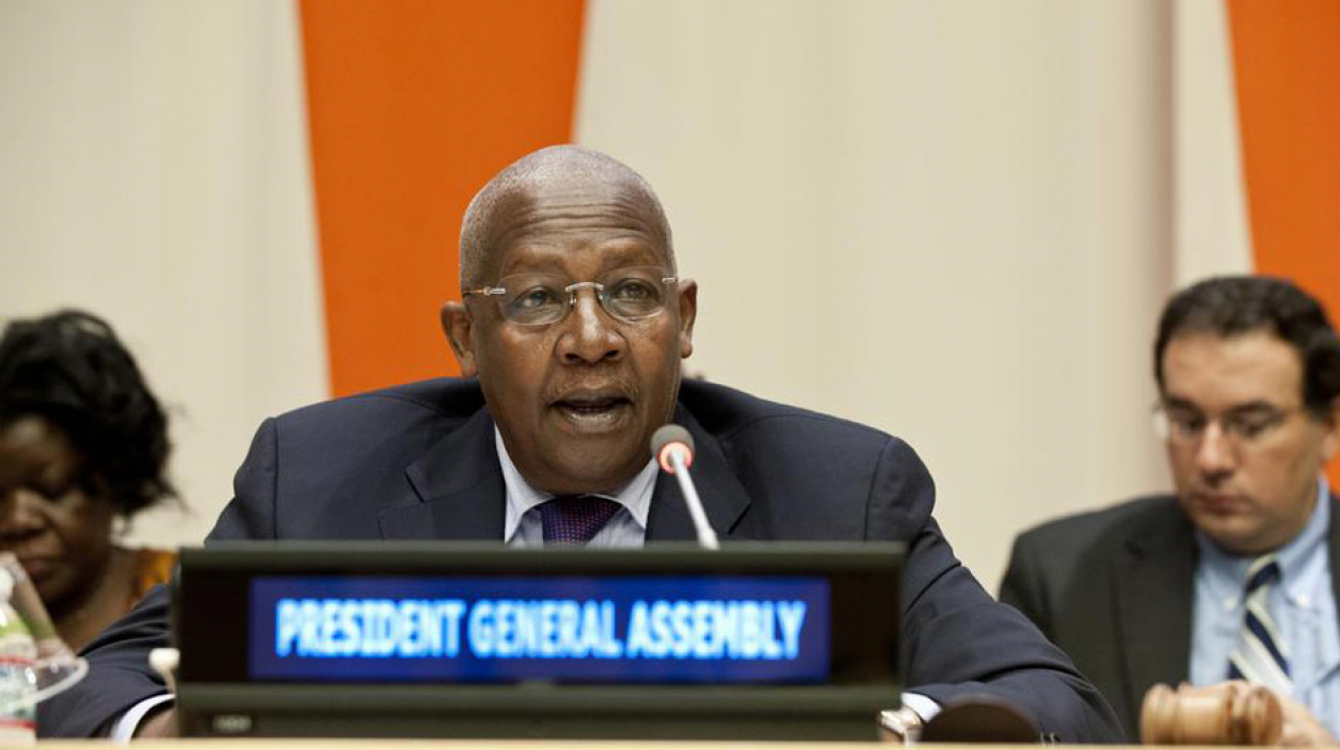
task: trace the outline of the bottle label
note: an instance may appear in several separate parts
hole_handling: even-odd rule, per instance
[[[33,640],[16,616],[0,623],[0,740],[8,742],[33,738],[36,726],[36,707],[33,701],[37,689],[33,667],[36,659],[36,647]]]

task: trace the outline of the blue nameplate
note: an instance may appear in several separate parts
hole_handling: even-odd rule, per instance
[[[663,577],[517,576],[429,577],[261,576],[250,580],[249,675],[252,680],[383,682],[512,682],[521,681],[671,683],[819,683],[830,679],[830,583],[826,578],[805,576],[764,577],[711,575]]]

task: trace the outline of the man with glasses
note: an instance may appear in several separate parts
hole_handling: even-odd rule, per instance
[[[519,547],[572,541],[602,548],[694,538],[693,524],[673,481],[659,475],[648,448],[653,431],[669,421],[685,425],[696,441],[694,472],[707,516],[724,540],[900,540],[909,546],[900,635],[908,706],[891,713],[889,724],[906,729],[958,697],[987,694],[1019,705],[1043,730],[1069,742],[1114,739],[1118,730],[1111,711],[1060,650],[1045,641],[1017,612],[992,600],[954,557],[931,515],[935,490],[926,469],[906,443],[867,427],[761,400],[719,385],[680,381],[680,362],[691,354],[698,286],[677,272],[668,221],[650,186],[629,168],[605,155],[573,147],[553,147],[523,158],[496,176],[470,204],[461,230],[461,300],[444,304],[441,322],[466,379],[435,380],[315,405],[266,421],[235,481],[235,494],[210,539],[373,538],[491,539]],[[43,709],[43,735],[127,734],[148,711],[160,711],[141,728],[152,732],[167,722],[162,685],[148,674],[147,649],[165,642],[166,597],[159,591],[87,653],[93,669],[87,680]]]
[[[1162,313],[1154,348],[1154,371],[1160,394],[1154,421],[1165,443],[1176,495],[1150,497],[1048,523],[1017,538],[1000,597],[1023,611],[1092,678],[1120,714],[1130,740],[1138,740],[1138,716],[1144,694],[1154,683],[1207,685],[1235,679],[1269,687],[1285,702],[1286,743],[1328,743],[1340,728],[1340,626],[1334,562],[1340,558],[1340,524],[1323,469],[1340,441],[1340,343],[1320,304],[1287,280],[1262,277],[1223,277],[1203,281],[1173,296]]]

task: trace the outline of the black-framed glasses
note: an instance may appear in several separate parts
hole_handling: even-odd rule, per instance
[[[504,319],[517,325],[538,326],[554,324],[566,318],[575,304],[579,291],[588,287],[593,291],[603,310],[615,319],[626,322],[638,322],[662,313],[677,289],[679,278],[665,275],[665,269],[658,266],[630,266],[610,270],[589,281],[574,282],[563,274],[547,273],[520,273],[501,278],[493,285],[463,291],[463,297],[479,297],[493,302]]]
[[[1212,424],[1218,423],[1221,435],[1233,446],[1239,448],[1253,446],[1266,438],[1287,421],[1293,414],[1304,411],[1303,406],[1284,409],[1264,404],[1252,404],[1228,410],[1217,416],[1208,416],[1196,409],[1188,406],[1160,402],[1154,406],[1154,421],[1157,434],[1175,445],[1186,446],[1198,444]]]

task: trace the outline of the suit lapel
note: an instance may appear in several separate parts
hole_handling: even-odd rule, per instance
[[[751,528],[742,521],[751,499],[733,473],[720,443],[680,406],[676,413],[676,421],[688,429],[695,441],[695,454],[691,472],[706,514],[718,536],[724,539],[754,538]],[[676,478],[660,471],[655,487],[648,515],[647,541],[692,541],[698,538]]]
[[[388,509],[380,514],[379,520],[383,539],[474,539],[503,541],[505,509],[505,489],[495,445],[493,423],[486,409],[481,409],[458,428],[449,433],[406,469],[406,476],[421,502]]]
[[[1122,647],[1125,651],[1130,704],[1137,712],[1149,687],[1158,683],[1176,685],[1188,678],[1196,550],[1190,523],[1175,505],[1169,505],[1169,513],[1157,521],[1138,528],[1127,541],[1127,555],[1117,576],[1117,618],[1120,624]]]

